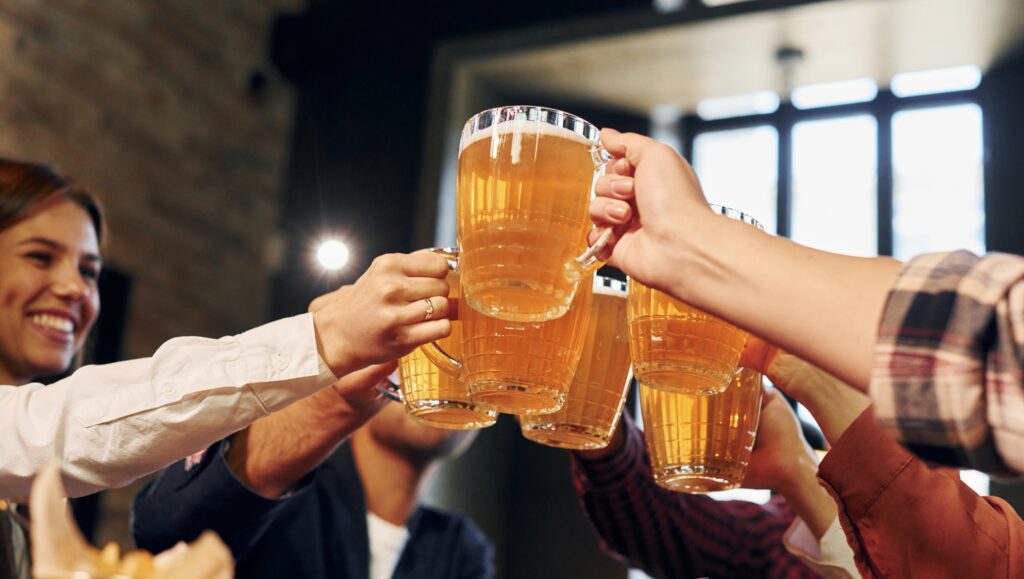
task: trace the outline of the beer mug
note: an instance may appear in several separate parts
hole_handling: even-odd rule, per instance
[[[582,355],[562,409],[554,413],[519,416],[519,421],[523,435],[532,441],[555,447],[580,450],[602,448],[608,444],[619,420],[631,379],[628,334],[626,319],[626,282],[595,275],[592,301]]]
[[[669,392],[640,385],[640,398],[645,437],[654,479],[659,486],[678,492],[710,492],[739,487],[745,476],[756,434],[763,391],[761,373],[743,368],[724,392],[711,396]]]
[[[382,387],[383,393],[390,398],[403,403],[409,414],[419,421],[438,428],[463,430],[484,428],[493,425],[497,419],[497,411],[487,405],[470,400],[468,387],[460,380],[442,371],[430,361],[424,351],[425,345],[400,358],[398,371],[400,385],[393,382]],[[452,332],[448,337],[438,341],[438,347],[455,356],[461,356],[462,332],[462,322],[452,321]],[[455,271],[450,271],[446,279],[449,285],[449,298],[459,300],[459,274]],[[453,249],[434,248],[429,251],[448,257],[455,256]]]
[[[585,276],[586,285],[576,295],[567,313],[558,319],[542,322],[514,322],[487,316],[471,308],[459,306],[459,322],[462,326],[460,357],[437,343],[425,345],[423,350],[427,357],[443,371],[464,382],[469,390],[471,400],[502,412],[516,414],[552,413],[562,407],[581,356],[592,296],[591,277]]]
[[[464,300],[473,310],[505,321],[540,322],[559,318],[567,312],[585,276],[601,265],[595,257],[607,241],[611,229],[605,230],[593,247],[587,249],[587,236],[592,224],[587,213],[595,179],[603,173],[608,154],[599,143],[598,129],[583,119],[562,111],[536,106],[505,106],[480,112],[466,122],[461,136],[457,183],[457,227]]]
[[[633,371],[637,380],[648,387],[683,393],[700,394],[714,394],[724,391],[734,377],[747,336],[746,332],[719,318],[695,308],[660,291],[630,279],[628,294],[628,318]],[[712,209],[721,214],[764,229],[754,218],[733,209],[712,205]]]

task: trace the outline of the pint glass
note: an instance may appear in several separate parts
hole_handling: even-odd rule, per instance
[[[646,386],[674,392],[697,394],[713,394],[724,391],[734,377],[746,339],[746,332],[719,318],[630,279],[628,294],[628,318],[633,369],[636,379]],[[718,206],[711,207],[719,213],[761,228],[756,220],[738,211]]]
[[[595,179],[603,170],[606,154],[598,141],[598,129],[583,119],[559,110],[535,106],[507,106],[484,111],[470,118],[462,132],[457,177],[457,223],[463,291],[466,304],[480,313],[507,321],[536,322],[551,320],[565,315],[584,277],[599,265],[587,249],[586,238],[591,226],[587,211]]]
[[[562,409],[553,413],[520,416],[521,429],[526,438],[545,445],[570,449],[593,449],[606,447],[619,420],[628,387],[631,382],[628,333],[626,322],[626,283],[602,276],[595,276],[592,301],[582,355]]]
[[[763,391],[761,373],[743,368],[724,392],[714,395],[691,395],[655,389],[640,384],[640,398],[646,443],[648,448],[653,476],[658,485],[677,492],[711,492],[738,487],[743,481],[755,439]]]

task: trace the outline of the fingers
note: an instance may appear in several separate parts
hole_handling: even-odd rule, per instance
[[[450,290],[447,280],[427,277],[409,277],[401,284],[395,288],[396,293],[395,298],[401,300],[412,302],[426,298],[437,296],[447,296]]]
[[[594,191],[596,196],[627,200],[633,199],[635,186],[632,178],[618,175],[603,175],[595,183]]]
[[[396,336],[397,341],[407,347],[411,351],[421,345],[436,341],[444,338],[450,335],[451,331],[451,322],[447,319],[437,319],[403,327]]]
[[[377,396],[376,385],[382,380],[392,373],[397,365],[396,360],[379,364],[374,364],[341,377],[334,385],[334,389],[345,398],[352,396],[362,398],[365,393],[369,399]]]
[[[428,298],[424,298],[411,302],[407,305],[402,307],[396,321],[400,325],[409,325],[421,322],[437,321],[442,319],[447,320],[449,312],[450,301],[446,296],[440,295],[436,295]]]
[[[632,175],[632,168],[636,167],[646,155],[664,154],[664,149],[674,152],[671,148],[648,137],[634,133],[621,133],[613,129],[607,128],[601,130],[600,137],[605,149],[615,157],[624,158],[628,163],[628,166],[617,162],[611,164],[611,170],[616,173],[621,169],[624,175]]]
[[[631,205],[625,201],[598,197],[592,200],[588,210],[592,221],[599,226],[615,225],[619,225],[627,223],[632,219],[633,214]]]
[[[448,259],[443,256],[439,255],[428,250],[423,250],[402,256],[401,265],[401,272],[412,277],[418,277],[445,278],[449,272]]]

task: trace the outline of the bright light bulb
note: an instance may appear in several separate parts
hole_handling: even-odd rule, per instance
[[[342,268],[348,263],[350,256],[349,248],[343,242],[336,240],[329,240],[321,243],[317,251],[317,259],[323,268],[329,270],[337,270]]]

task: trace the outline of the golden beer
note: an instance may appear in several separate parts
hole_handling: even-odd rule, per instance
[[[449,429],[476,429],[491,426],[496,422],[497,412],[486,405],[470,401],[468,387],[462,382],[441,371],[427,358],[421,347],[400,359],[399,368],[403,401],[410,415],[431,426]],[[458,348],[454,346],[461,337],[456,335],[456,329],[460,324],[455,322],[451,337],[441,340],[438,345],[446,351],[458,353]]]
[[[635,378],[646,386],[674,392],[696,394],[714,394],[724,391],[734,376],[746,341],[746,333],[725,321],[692,307],[663,293],[630,279],[628,294],[628,310],[630,346]]]
[[[743,368],[724,392],[714,395],[683,394],[640,386],[640,400],[646,441],[655,482],[662,487],[679,492],[711,492],[739,487],[743,480],[755,440],[763,391],[761,373]]]
[[[460,319],[463,326],[463,378],[469,388],[471,399],[507,413],[526,414],[554,412],[561,408],[580,360],[592,298],[592,280],[588,275],[565,315],[553,321],[530,323],[507,321],[487,316],[470,308],[460,308]]]
[[[483,112],[467,121],[460,146],[457,183],[457,228],[464,295],[470,307],[489,316],[512,321],[546,321],[565,315],[580,284],[580,276],[567,275],[567,266],[587,248],[586,237],[591,227],[587,208],[597,165],[592,155],[597,139],[597,129],[582,119],[560,111],[538,107],[504,107]]]
[[[630,279],[628,294],[628,318],[634,377],[644,385],[669,391],[696,394],[714,394],[724,391],[734,377],[747,337],[746,332],[719,318]],[[736,210],[711,204],[712,210],[724,216],[764,229],[754,218]]]
[[[601,448],[607,445],[618,423],[630,381],[629,341],[626,320],[626,288],[624,282],[597,276],[594,283],[592,303],[582,355],[562,409],[550,414],[520,416],[521,429],[526,438],[545,445],[570,449],[590,449]]]

